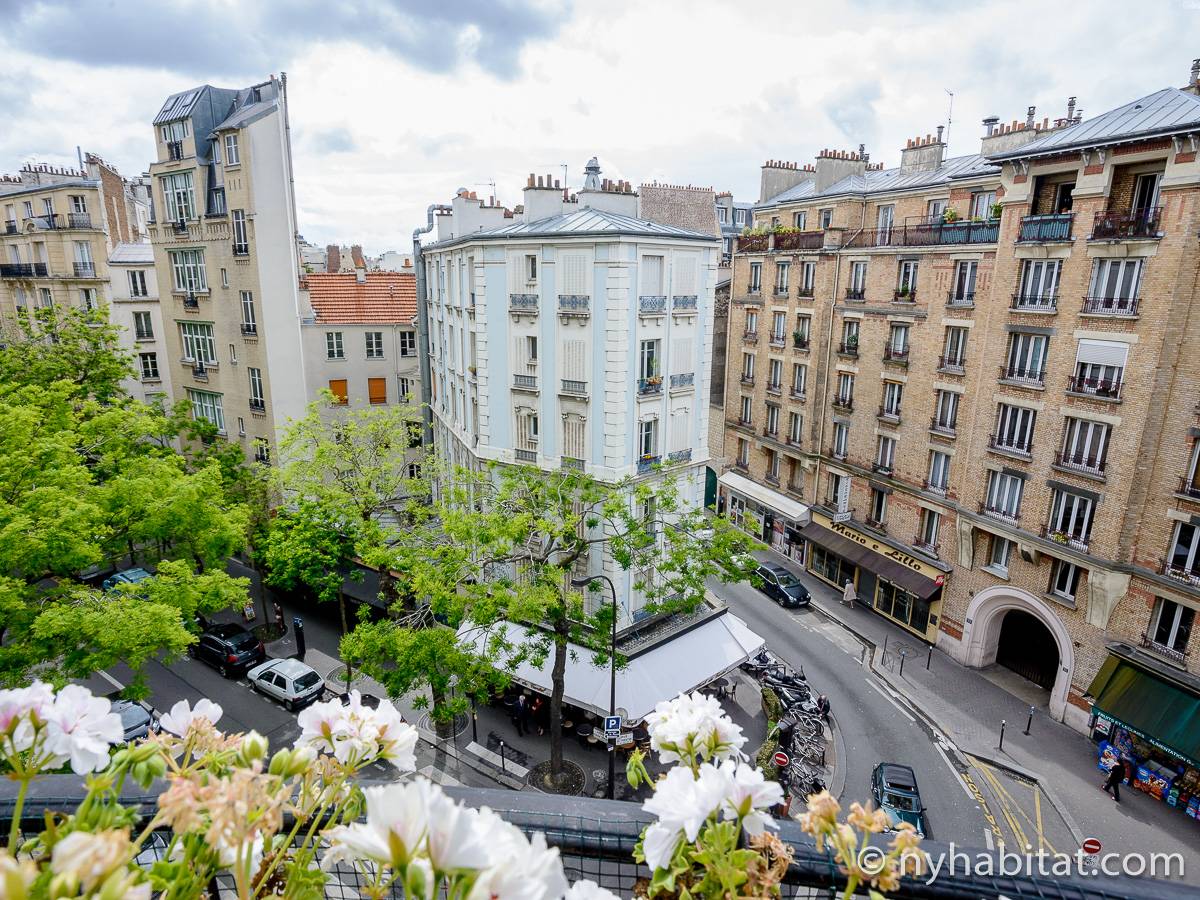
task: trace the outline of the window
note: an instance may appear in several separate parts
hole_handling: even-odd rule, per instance
[[[978,263],[974,261],[957,261],[955,269],[951,301],[965,305],[973,304],[975,296]]]
[[[53,198],[49,197],[50,198],[43,198],[44,215],[48,218],[54,217],[55,213]]]
[[[956,430],[958,408],[960,397],[958,393],[939,389],[935,394],[935,404],[934,427],[941,430],[952,432]]]
[[[226,166],[234,166],[240,164],[240,157],[238,136],[235,132],[224,136],[224,144],[225,150],[224,154]]]
[[[236,255],[243,255],[248,253],[248,235],[247,231],[245,211],[241,209],[237,209],[232,211],[233,235],[233,253]]]
[[[1131,208],[1133,212],[1144,212],[1158,206],[1159,198],[1159,190],[1162,173],[1158,172],[1137,174],[1135,182]]]
[[[848,453],[849,424],[843,423],[834,423],[833,428],[833,442],[832,455],[836,458],[841,459],[845,459]]]
[[[1116,341],[1081,339],[1077,350],[1076,371],[1070,390],[1103,398],[1115,398],[1119,396],[1123,375],[1123,370],[1127,362],[1128,344]]]
[[[327,356],[328,359],[344,359],[343,332],[326,332]]]
[[[1017,304],[1023,306],[1041,306],[1053,308],[1057,296],[1062,264],[1062,260],[1023,260],[1021,268]]]
[[[1046,335],[1017,332],[1012,334],[1009,341],[1007,366],[1004,375],[1005,379],[1041,384],[1045,376],[1048,340]]]
[[[746,220],[746,209],[739,209],[735,208],[734,213],[734,224],[744,224]]]
[[[724,224],[728,222],[728,208],[723,206],[717,205],[717,215],[719,223]]]
[[[947,199],[934,199],[927,202],[927,221],[930,223],[938,223],[942,221],[948,204]]]
[[[877,450],[875,461],[875,467],[877,471],[888,473],[892,471],[894,464],[896,439],[882,435],[878,437]]]
[[[875,487],[871,487],[871,493],[870,508],[868,514],[867,524],[877,526],[883,525],[886,521],[887,503],[888,494],[885,490]]]
[[[807,346],[810,340],[811,317],[806,315],[798,315],[795,328],[794,340],[798,339],[800,347]]]
[[[1013,542],[997,535],[991,535],[987,568],[999,574],[1007,576],[1013,546]]]
[[[742,424],[750,424],[752,421],[752,398],[744,395],[741,399],[741,420]]]
[[[346,379],[330,379],[328,382],[329,391],[333,394],[335,405],[348,405],[348,383]]]
[[[926,486],[930,489],[943,494],[948,490],[948,474],[950,462],[949,454],[938,451],[931,451]]]
[[[587,455],[586,446],[586,419],[582,416],[574,414],[567,414],[562,417],[563,429],[563,455],[572,459],[581,460],[585,459]]]
[[[854,376],[852,373],[842,372],[838,374],[838,382],[837,399],[843,405],[850,405],[853,399],[854,381]]]
[[[1167,648],[1181,655],[1186,653],[1195,614],[1194,609],[1164,598],[1158,597],[1152,612],[1148,632],[1148,636],[1152,642],[1160,647]]]
[[[85,197],[82,195],[70,195],[69,198],[72,212],[78,214],[85,214],[87,210]]]
[[[640,454],[643,458],[648,457],[654,457],[658,455],[658,420],[654,418],[639,422],[638,446]]]
[[[899,265],[897,292],[902,296],[915,294],[917,286],[918,262],[915,260],[904,260]]]
[[[139,340],[151,340],[154,336],[152,319],[150,311],[134,311],[135,337]]]
[[[645,380],[660,375],[660,342],[657,338],[652,340],[644,340],[640,341],[639,364],[639,378]]]
[[[806,229],[807,217],[807,211],[799,211],[794,213],[793,214],[793,227],[802,231]]]
[[[257,330],[256,323],[256,316],[252,291],[247,291],[240,292],[241,308],[241,320],[242,332],[246,334],[256,334]]]
[[[801,414],[796,412],[790,412],[789,416],[788,441],[793,444],[798,444],[801,442],[803,421]]]
[[[229,352],[230,360],[231,364],[236,366],[238,364],[237,349],[235,344],[231,343],[227,346],[229,346]]]
[[[778,229],[780,226],[780,218],[777,216],[772,216],[770,222],[770,226],[772,230]]]
[[[876,228],[885,240],[893,227],[895,209],[894,205],[885,205],[877,207],[877,217]]]
[[[30,219],[34,217],[32,201],[23,201],[23,217],[26,219]]]
[[[772,315],[772,328],[771,341],[775,343],[783,343],[785,339],[787,313],[783,311],[775,311]]]
[[[1092,498],[1056,487],[1053,494],[1050,518],[1046,535],[1081,550],[1085,550],[1089,542],[1094,508]]]
[[[192,176],[191,171],[175,173],[163,176],[161,180],[167,221],[174,222],[192,219],[196,218]]]
[[[1187,471],[1181,492],[1189,493],[1194,496],[1200,495],[1200,438],[1194,441]]]
[[[827,208],[819,211],[819,220],[821,229],[827,229],[832,225],[833,208]]]
[[[749,310],[746,312],[745,327],[745,333],[748,335],[757,335],[757,327],[758,315],[756,310]]]
[[[367,359],[381,359],[384,357],[383,336],[383,332],[365,332],[365,350]]]
[[[807,372],[807,366],[802,364],[793,364],[793,375],[791,387],[792,394],[796,396],[802,396],[806,394]]]
[[[401,357],[410,357],[416,355],[416,333],[412,331],[403,331],[399,333],[400,351]]]
[[[737,464],[743,467],[747,467],[749,463],[749,441],[744,438],[738,438],[738,450],[736,460]]]
[[[1036,417],[1036,410],[999,403],[998,408],[997,426],[994,442],[995,446],[1024,453],[1030,453]]]
[[[933,510],[923,509],[921,515],[920,529],[917,544],[924,549],[936,551],[940,527],[941,514]]]
[[[779,478],[780,462],[781,457],[779,453],[774,450],[766,450],[767,459],[766,478],[771,481],[778,482]]]
[[[944,367],[961,368],[965,361],[965,353],[969,332],[969,328],[954,326],[948,326],[945,331],[945,336],[941,366]]]
[[[750,294],[755,294],[761,292],[761,284],[762,266],[761,262],[752,262],[750,265],[750,277],[748,290]]]
[[[399,376],[399,396],[402,401],[408,401],[413,397],[412,391],[413,383],[411,378],[403,376]]]
[[[859,320],[855,319],[848,319],[843,321],[842,334],[842,338],[843,350],[853,352],[857,350],[859,340],[860,324]]]
[[[891,356],[898,358],[902,358],[907,356],[909,351],[909,326],[906,324],[892,324],[889,331],[888,350]]]
[[[97,296],[95,288],[82,288],[80,291],[80,305],[86,310],[91,311],[97,308]]]
[[[754,354],[750,353],[743,353],[743,362],[741,380],[747,382],[752,382],[754,377],[756,358]]]
[[[865,291],[867,272],[867,261],[855,261],[850,264],[849,296],[853,299],[862,299]]]
[[[39,290],[40,307],[44,308],[52,308],[54,305],[51,289],[42,287]]]
[[[815,272],[815,263],[811,262],[804,262],[800,264],[800,272],[799,295],[812,297],[814,292]]]
[[[144,270],[130,270],[128,274],[129,288],[131,297],[144,297],[148,295]]]
[[[885,415],[899,417],[901,413],[901,402],[903,394],[903,384],[898,382],[885,381],[884,386],[883,403],[882,410]]]
[[[1180,521],[1176,526],[1176,530],[1168,563],[1167,574],[1188,579],[1194,582],[1200,577],[1200,526]]]
[[[1094,261],[1089,290],[1089,297],[1111,301],[1114,308],[1127,308],[1138,295],[1142,270],[1142,260],[1137,258],[1099,258]]]
[[[222,287],[227,288],[230,286],[229,281],[227,269],[225,267],[221,267],[220,271],[221,277]]]
[[[536,335],[527,335],[523,340],[525,361],[528,367],[532,368],[535,367],[538,359],[538,339]]]
[[[996,195],[995,191],[981,191],[972,193],[970,207],[970,217],[973,219],[993,219],[992,207],[996,204]]]
[[[419,463],[413,462],[408,464],[407,469],[407,478],[412,479],[418,479],[421,475],[421,468]]]
[[[374,404],[387,404],[387,381],[386,377],[370,377],[368,380],[368,395],[369,403]]]
[[[1015,522],[1019,515],[1020,503],[1023,491],[1024,480],[1019,474],[993,470],[989,474],[987,497],[985,504],[985,510]]]
[[[210,201],[211,215],[224,215],[226,212],[226,199],[224,187],[213,187],[210,192]],[[239,252],[235,247],[235,253]]]
[[[524,257],[524,269],[525,279],[528,284],[536,284],[538,271],[538,262],[536,254],[526,254]]]
[[[1055,559],[1053,563],[1049,588],[1050,593],[1073,603],[1077,592],[1080,576],[1080,569],[1073,564],[1061,559]]]
[[[191,389],[187,389],[186,393],[192,405],[192,411],[194,419],[208,421],[216,427],[217,431],[221,433],[225,433],[225,423],[223,409],[222,396],[219,394]]]
[[[204,292],[208,290],[204,255],[204,251],[199,249],[170,251],[168,255],[172,266],[174,291],[190,293]]]
[[[217,365],[217,360],[215,350],[215,343],[212,325],[207,323],[196,323],[186,322],[180,324],[183,341],[185,359],[208,365]]]
[[[781,295],[786,295],[789,290],[790,263],[785,261],[779,261],[776,266],[775,293]]]
[[[1065,421],[1063,446],[1059,461],[1062,465],[1096,474],[1101,474],[1105,470],[1110,428],[1108,424],[1068,417]]]
[[[768,384],[768,390],[777,391],[781,390],[782,374],[782,361],[778,359],[771,359],[769,363]]]
[[[852,486],[851,477],[834,472],[829,472],[829,502],[833,504],[836,510],[840,512],[848,512]]]
[[[153,352],[148,352],[139,354],[141,376],[142,380],[157,380],[160,378],[157,359],[157,354]]]
[[[254,458],[257,463],[269,464],[270,460],[270,445],[268,439],[261,437],[254,438],[255,451]]]
[[[27,298],[25,288],[18,286],[14,287],[15,306],[19,309],[25,310],[27,304]]]
[[[641,261],[641,285],[640,296],[665,296],[664,283],[664,257],[660,255],[644,255]]]
[[[767,404],[766,408],[767,412],[767,417],[765,429],[768,435],[775,436],[778,434],[779,413],[779,407],[773,404]]]

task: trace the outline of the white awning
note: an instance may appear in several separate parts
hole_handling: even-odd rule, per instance
[[[697,689],[736,667],[764,645],[764,640],[748,628],[740,618],[726,611],[709,619],[701,624],[628,659],[627,664],[617,671],[616,708],[625,710],[627,719],[642,719],[661,701]],[[571,644],[565,670],[565,701],[599,715],[608,715],[610,692],[610,670],[607,664],[597,667],[591,650]],[[472,649],[484,645],[491,631],[504,627],[505,641],[518,647],[529,633],[528,627],[512,623],[481,629],[466,623],[459,628],[459,636],[465,646]],[[520,663],[509,673],[515,681],[547,695],[551,692],[551,670],[553,662],[552,650],[539,668],[528,660]]]
[[[757,483],[736,472],[729,471],[720,476],[719,483],[738,493],[756,500],[772,509],[786,518],[796,521],[800,525],[806,524],[811,520],[809,507],[763,485]]]

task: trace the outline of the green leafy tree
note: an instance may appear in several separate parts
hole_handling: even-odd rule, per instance
[[[133,354],[120,347],[119,327],[110,323],[105,310],[61,309],[50,307],[22,311],[16,320],[9,320],[3,325],[4,340],[0,342],[0,384],[47,386],[56,382],[64,382],[72,386],[77,393],[106,402],[125,398],[120,382],[132,374]]]

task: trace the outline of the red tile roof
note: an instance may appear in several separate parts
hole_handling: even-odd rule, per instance
[[[339,324],[410,324],[417,316],[415,274],[411,272],[366,272],[366,283],[358,284],[356,273],[308,273],[305,278],[311,304],[318,323]]]

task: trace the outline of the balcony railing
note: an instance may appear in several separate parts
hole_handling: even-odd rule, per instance
[[[525,390],[537,390],[537,375],[532,375],[514,374],[514,388]]]
[[[931,420],[930,430],[937,434],[952,437],[956,437],[956,421],[945,422],[935,415]]]
[[[193,364],[192,373],[193,379],[197,381],[208,382],[208,367],[203,363]]]
[[[184,309],[189,309],[198,310],[199,304],[197,296],[193,292],[188,292],[182,295],[182,301]]]
[[[847,288],[845,295],[845,300],[852,302],[861,302],[865,301],[865,288]]]
[[[668,454],[668,462],[673,463],[689,462],[691,460],[692,452],[692,448],[679,449]]]
[[[1029,441],[1022,443],[1009,440],[1001,436],[995,435],[990,435],[988,443],[989,449],[1003,453],[1019,456],[1025,458],[1031,458],[1032,454],[1032,443]]]
[[[565,295],[559,294],[558,299],[558,310],[560,315],[571,316],[590,316],[590,295]]]
[[[779,396],[782,393],[781,382],[767,382],[766,389],[767,393]]]
[[[1046,369],[1035,369],[1017,365],[1000,366],[999,373],[1000,381],[1027,386],[1044,387]]]
[[[1103,478],[1105,471],[1107,459],[1083,454],[1060,451],[1055,456],[1055,465],[1061,468]]]
[[[563,393],[575,395],[586,395],[587,391],[587,382],[581,380],[561,379],[561,389]]]
[[[94,278],[96,274],[94,263],[88,262],[73,262],[73,270],[75,278]]]
[[[1072,239],[1071,235],[1074,213],[1062,213],[1049,215],[1030,215],[1022,217],[1017,242],[1033,242],[1068,241]]]
[[[1042,537],[1075,550],[1086,553],[1090,543],[1088,535],[1079,535],[1056,529],[1049,525],[1044,525],[1041,530]]]
[[[775,250],[818,250],[822,248],[824,243],[824,231],[802,231],[800,232],[787,232],[775,234],[773,245]]]
[[[648,378],[642,378],[638,380],[638,386],[637,391],[640,396],[656,395],[662,393],[662,378],[656,376]]]
[[[232,252],[234,256],[249,256],[249,246],[247,242],[234,242],[232,245]]]
[[[1112,401],[1119,400],[1123,382],[1119,380],[1092,378],[1075,375],[1068,382],[1067,393],[1092,397],[1099,399]]]
[[[947,295],[946,307],[954,309],[973,309],[975,305],[975,292],[963,292],[949,291]]]
[[[1018,525],[1019,518],[1016,513],[1011,513],[1002,508],[991,506],[986,501],[979,504],[979,509],[980,513],[1007,523],[1013,525]]]
[[[934,558],[938,557],[938,543],[925,540],[921,535],[915,535],[912,540],[911,544],[916,550]]]
[[[946,496],[948,489],[948,485],[934,483],[928,479],[924,479],[923,486],[926,491],[942,496]]]
[[[1177,493],[1192,498],[1200,499],[1200,481],[1195,477],[1184,476],[1180,478],[1179,487]]]
[[[805,287],[801,286],[797,292],[797,296],[802,299],[812,299],[815,293],[813,286]]]
[[[800,336],[793,334],[793,341],[792,343],[793,349],[802,350],[808,350],[810,347],[810,342],[809,338]]]
[[[745,331],[742,335],[743,342],[749,344],[757,344],[758,340],[758,333],[755,331]]]
[[[188,234],[189,227],[188,222],[184,219],[180,219],[171,223],[173,232],[178,235],[184,235]]]
[[[789,291],[787,286],[776,285],[773,290],[773,296],[776,298],[782,298],[786,299],[789,295]]]
[[[844,342],[840,343],[837,350],[838,354],[843,356],[857,358],[859,354],[857,341],[853,342]]]
[[[883,354],[883,362],[907,365],[909,361],[910,351],[908,347],[901,348],[885,347]]]
[[[915,289],[905,288],[899,288],[894,290],[893,295],[893,302],[898,303],[903,303],[908,304],[915,303],[917,298],[917,293]]]
[[[959,374],[965,374],[965,357],[957,356],[940,356],[938,360],[938,370],[944,372]]]
[[[1010,309],[1017,311],[1052,313],[1057,311],[1057,296],[1031,295],[1024,295],[1017,293],[1011,296]]]
[[[993,243],[998,242],[999,220],[992,220],[973,222],[930,222],[924,217],[919,217],[913,224],[895,225],[889,228],[864,230],[852,236],[843,246],[848,247],[873,247],[886,246],[899,247]]]
[[[880,406],[877,412],[877,418],[891,422],[898,423],[901,419],[901,408],[898,406],[891,408],[884,406]]]
[[[87,229],[92,228],[92,220],[90,214],[86,212],[74,212],[68,214],[67,221],[69,228]]]
[[[249,409],[252,411],[261,412],[265,411],[265,400],[261,398],[250,398],[248,402]]]
[[[585,460],[578,458],[567,456],[561,456],[560,463],[561,468],[565,470],[585,471]]]
[[[1139,297],[1128,298],[1084,297],[1081,308],[1081,312],[1088,315],[1123,317],[1136,317],[1140,299]]]
[[[893,470],[893,462],[878,461],[878,460],[872,463],[872,469],[877,473],[886,475],[890,475]]]
[[[650,295],[646,296],[639,296],[639,313],[643,315],[665,315],[667,310],[667,297],[664,295]]]
[[[832,402],[832,406],[837,409],[848,411],[853,411],[853,401],[852,397],[835,396]]]
[[[777,423],[773,426],[769,424],[763,426],[762,432],[762,436],[774,439],[778,437],[778,425]]]
[[[1114,240],[1135,238],[1156,238],[1160,236],[1161,215],[1162,211],[1161,206],[1139,210],[1116,212],[1109,211],[1095,214],[1090,240]]]
[[[0,265],[0,278],[16,278],[23,279],[48,277],[48,268],[46,263],[7,263]]]
[[[644,455],[638,459],[637,468],[638,474],[644,474],[652,470],[654,466],[661,462],[661,457],[658,455]]]
[[[803,389],[798,389],[793,386],[790,390],[789,394],[790,398],[798,401],[802,401],[806,400],[806,391]]]
[[[771,333],[769,340],[769,344],[774,347],[784,347],[786,344],[786,336],[782,333]]]
[[[869,515],[864,520],[864,525],[873,530],[887,534],[887,528],[885,522],[882,520],[877,520]]]
[[[135,335],[135,339],[139,341],[153,340],[154,336],[152,331],[140,330],[136,330]]]
[[[736,251],[740,253],[753,252],[762,252],[768,249],[770,236],[766,234],[758,235],[745,235],[739,236],[736,240]]]
[[[1200,562],[1194,562],[1192,568],[1177,565],[1169,559],[1160,560],[1160,573],[1181,582],[1194,586],[1200,587]]]
[[[539,304],[539,298],[537,294],[515,294],[510,294],[510,311],[525,313],[537,313]]]
[[[698,296],[694,295],[685,295],[681,296],[672,296],[672,308],[673,312],[695,312],[698,308]]]
[[[254,323],[247,323],[243,322],[240,326],[241,333],[245,336],[257,336],[257,325]]]
[[[537,451],[529,449],[517,448],[514,451],[515,458],[519,461],[526,462],[537,462]]]
[[[752,374],[743,372],[740,377],[740,384],[747,386],[753,386],[755,382],[755,376]]]
[[[166,145],[168,156],[168,160],[177,161],[183,159],[183,146],[182,141],[169,141]]]
[[[1182,651],[1158,642],[1144,633],[1141,637],[1140,644],[1142,648],[1154,653],[1178,665],[1185,665],[1188,651],[1186,645]]]

